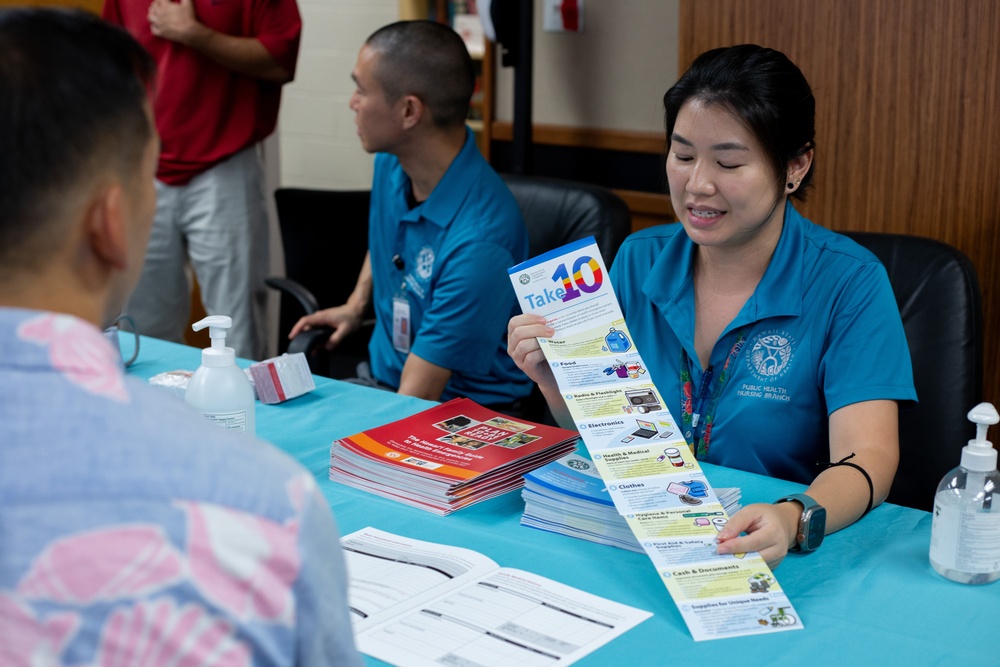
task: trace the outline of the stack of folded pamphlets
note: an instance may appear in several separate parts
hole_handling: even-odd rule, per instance
[[[521,525],[639,552],[643,551],[625,520],[617,511],[601,477],[590,460],[579,453],[573,453],[526,474],[522,496],[525,501],[525,508],[521,521]],[[717,488],[716,493],[725,511],[730,515],[740,508],[741,492],[739,488]],[[711,522],[712,517],[705,516],[700,518]]]
[[[555,460],[576,449],[576,432],[504,416],[464,398],[452,400],[406,418],[335,441],[330,452],[330,479],[442,515],[522,486],[525,473]]]

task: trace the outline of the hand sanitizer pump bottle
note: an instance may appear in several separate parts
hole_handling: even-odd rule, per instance
[[[192,325],[193,330],[198,331],[208,327],[210,331],[211,347],[203,349],[201,365],[190,379],[185,396],[185,401],[200,411],[205,417],[229,430],[243,431],[255,436],[255,402],[253,388],[243,370],[235,364],[235,349],[225,346],[226,331],[232,326],[232,319],[227,316],[209,316]]]
[[[931,565],[940,575],[957,582],[971,584],[984,584],[1000,580],[1000,474],[997,470],[997,452],[986,438],[988,425],[997,424],[1000,416],[992,404],[981,403],[968,413],[968,418],[977,425],[977,437],[963,448],[960,466],[946,475],[938,487],[934,502],[930,558]]]

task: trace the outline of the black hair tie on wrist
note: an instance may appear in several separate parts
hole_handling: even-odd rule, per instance
[[[854,457],[856,453],[852,453],[837,462],[821,462],[817,461],[815,465],[824,466],[823,470],[839,466],[849,466],[859,471],[865,478],[869,487],[869,501],[866,509],[859,519],[862,518],[870,512],[873,507],[874,495],[874,486],[871,477],[864,468],[854,463],[847,461]]]

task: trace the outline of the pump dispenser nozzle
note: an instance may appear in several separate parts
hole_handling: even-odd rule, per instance
[[[207,327],[210,329],[210,338],[212,342],[212,348],[217,349],[225,349],[226,330],[232,327],[232,319],[228,316],[208,316],[191,325],[194,331],[200,331]]]
[[[219,315],[206,317],[191,325],[194,331],[200,331],[208,327],[212,346],[203,350],[202,355],[202,364],[209,367],[221,367],[230,365],[235,363],[235,351],[225,345],[227,330],[232,327],[232,317]]]
[[[988,472],[996,469],[997,457],[997,451],[992,447],[992,443],[986,439],[988,426],[997,424],[1000,420],[1000,415],[992,404],[985,402],[974,407],[967,415],[968,419],[977,425],[977,434],[975,440],[970,440],[967,446],[963,448],[961,465],[969,470],[979,472]]]

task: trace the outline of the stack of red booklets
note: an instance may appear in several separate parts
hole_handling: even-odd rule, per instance
[[[330,479],[442,515],[522,486],[524,474],[576,450],[577,432],[509,417],[483,407],[468,399],[452,400],[406,418],[335,441],[331,448]]]

